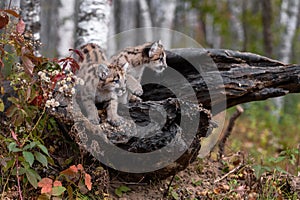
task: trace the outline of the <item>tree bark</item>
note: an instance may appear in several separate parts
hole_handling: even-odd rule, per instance
[[[93,43],[97,44],[106,50],[107,48],[107,39],[109,30],[108,25],[110,17],[111,7],[109,0],[80,0],[79,3],[78,19],[77,26],[76,36],[77,36],[75,44],[76,47],[79,47],[85,44],[89,43]]]
[[[287,65],[275,60],[265,57],[250,53],[242,53],[237,51],[213,49],[175,49],[167,52],[167,62],[170,68],[174,69],[184,76],[193,88],[197,96],[198,102],[189,102],[190,96],[185,96],[185,100],[189,105],[190,111],[184,112],[180,111],[177,106],[180,101],[167,88],[159,86],[144,86],[143,102],[130,104],[131,116],[136,123],[147,123],[149,110],[151,106],[157,109],[161,104],[167,111],[167,122],[162,133],[159,129],[153,136],[140,139],[130,133],[130,130],[126,130],[126,125],[120,129],[126,131],[115,131],[109,132],[107,128],[102,130],[101,135],[109,135],[108,139],[113,143],[121,148],[135,153],[156,151],[173,139],[178,131],[177,124],[179,125],[178,116],[184,116],[199,112],[201,117],[199,123],[199,127],[191,144],[182,156],[172,164],[159,170],[153,172],[136,174],[120,172],[116,173],[129,181],[152,180],[158,178],[165,178],[187,167],[196,157],[201,146],[201,138],[205,137],[210,134],[213,127],[211,121],[211,113],[216,114],[228,108],[242,103],[267,99],[273,97],[281,96],[291,93],[300,93],[300,65]],[[173,85],[183,91],[187,90],[189,85],[183,85],[180,81],[174,80]],[[86,121],[80,126],[85,127],[85,131],[94,130],[89,122]],[[186,143],[182,142],[174,144],[174,149],[182,148]],[[200,63],[201,65],[200,73],[194,68]],[[69,118],[69,124],[74,124],[74,118]],[[194,109],[200,103],[200,110]],[[65,119],[67,115],[63,115],[60,119]],[[212,60],[216,67],[211,67]],[[182,137],[185,137],[186,132],[182,132]],[[217,78],[219,75],[223,79],[221,81]],[[82,114],[77,119],[82,119]],[[61,115],[64,112],[56,112]],[[99,131],[100,127],[95,129]]]
[[[236,51],[215,49],[174,49],[167,52],[167,62],[170,68],[175,70],[181,74],[190,84],[185,84],[175,79],[172,85],[176,88],[180,88],[180,91],[186,91],[191,84],[197,97],[196,103],[190,100],[194,99],[186,94],[183,99],[179,99],[166,88],[159,85],[150,86],[144,85],[144,94],[142,98],[144,102],[129,104],[130,116],[137,124],[149,123],[149,109],[151,108],[159,112],[162,106],[166,113],[166,121],[163,128],[154,129],[150,137],[140,137],[132,132],[126,123],[117,128],[109,126],[105,121],[99,125],[93,125],[84,117],[80,111],[72,108],[71,99],[60,100],[60,107],[54,111],[52,109],[49,111],[59,122],[65,126],[76,143],[88,149],[92,146],[86,133],[89,132],[93,138],[104,142],[103,145],[107,143],[105,137],[113,144],[127,151],[136,153],[158,151],[163,147],[176,139],[177,142],[171,143],[170,148],[177,149],[187,148],[182,155],[173,163],[153,172],[135,174],[119,171],[116,173],[112,173],[112,177],[117,174],[126,180],[135,181],[146,181],[165,178],[186,168],[189,164],[195,160],[201,147],[201,139],[209,135],[214,125],[211,121],[211,113],[216,114],[228,108],[242,103],[267,99],[272,97],[283,96],[289,93],[300,93],[300,65],[290,65],[258,55],[246,52],[244,53]],[[187,132],[181,130],[180,117],[191,117],[199,112],[200,115],[199,124],[191,143],[186,143]],[[114,152],[107,151],[103,153],[109,157],[115,157]],[[85,135],[85,141],[81,141],[80,135]],[[0,96],[6,102],[7,96]],[[187,105],[187,109],[183,110],[183,105]],[[119,113],[124,114],[121,108]],[[215,63],[215,67],[210,64]],[[219,75],[222,80],[218,79]],[[212,107],[218,108],[213,110]],[[196,68],[200,65],[200,69]]]
[[[285,1],[282,1],[281,5],[280,22],[281,26],[283,30],[281,34],[281,38],[279,54],[279,60],[286,63],[290,62],[292,49],[293,42],[292,42],[296,32],[298,18],[299,10],[299,6],[300,0],[289,0]],[[274,116],[277,118],[278,122],[280,118],[280,114],[284,106],[284,99],[283,97],[279,97],[272,100],[274,101],[276,107],[274,111],[273,112]]]
[[[217,107],[226,103],[226,108],[221,107],[216,110],[215,114],[227,108],[243,103],[254,101],[263,100],[274,97],[283,96],[289,93],[300,93],[299,76],[300,65],[290,65],[258,55],[250,53],[227,50],[211,49],[179,49],[168,52],[167,64],[181,73],[186,75],[188,80],[195,89],[199,101],[205,108],[210,109],[214,106]],[[194,68],[186,59],[187,59],[195,65],[200,62],[203,66],[203,73],[199,74]],[[225,90],[226,99],[218,98],[220,88]],[[210,68],[209,65],[205,66],[205,62],[210,64],[209,56],[218,68]],[[156,92],[153,90],[145,93],[145,98],[148,98]],[[213,77],[221,75],[223,82],[217,82]],[[212,96],[210,95],[208,89],[204,85],[211,85]],[[162,89],[161,94],[167,91]],[[215,99],[210,97],[215,95]],[[212,102],[211,99],[217,100]]]

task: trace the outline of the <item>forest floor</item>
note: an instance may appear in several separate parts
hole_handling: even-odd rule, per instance
[[[256,139],[252,141],[246,133],[251,133],[255,130],[247,129],[244,126],[251,123],[244,121],[236,126],[226,146],[225,156],[219,157],[218,147],[216,148],[208,155],[203,158],[199,158],[192,163],[184,170],[175,175],[164,180],[148,183],[141,183],[127,182],[114,178],[114,174],[108,177],[107,172],[96,162],[86,157],[84,159],[78,155],[78,149],[73,144],[65,143],[66,139],[60,135],[53,135],[45,141],[49,146],[49,150],[52,155],[55,162],[60,168],[50,167],[40,173],[42,177],[50,177],[54,179],[60,171],[65,169],[71,165],[81,163],[92,178],[93,190],[87,191],[84,195],[80,194],[80,189],[73,186],[73,193],[76,199],[88,200],[90,199],[95,200],[102,199],[109,200],[113,199],[128,200],[133,200],[164,199],[168,200],[187,199],[195,200],[202,199],[247,199],[251,200],[258,199],[300,199],[300,175],[296,176],[299,166],[300,158],[299,154],[294,153],[284,154],[276,153],[280,145],[275,145],[274,139],[262,145]],[[290,165],[273,165],[258,157],[254,157],[250,150],[257,151],[256,154],[262,154],[264,150],[271,146],[276,149],[271,149],[267,157],[273,159],[274,162],[285,160]],[[17,190],[16,181],[11,179],[5,192],[4,199],[19,199],[19,195]],[[41,192],[40,188],[34,189],[32,187],[28,190],[23,190],[25,199],[37,199]],[[5,145],[0,143],[0,159],[5,149]],[[264,137],[264,130],[260,135],[260,141],[265,137],[274,136],[270,133]],[[291,137],[295,142],[299,141],[296,137]],[[71,199],[66,197],[66,191],[62,199]],[[89,163],[85,162],[89,159]]]
[[[126,200],[137,199],[193,199],[268,199],[300,199],[300,177],[295,176],[275,170],[271,172],[265,172],[261,174],[257,173],[257,167],[251,165],[243,153],[237,153],[218,160],[213,155],[203,159],[199,159],[193,163],[185,170],[175,175],[172,182],[172,177],[156,183],[148,184],[139,184],[120,182],[120,180],[111,180],[109,190],[109,198]]]

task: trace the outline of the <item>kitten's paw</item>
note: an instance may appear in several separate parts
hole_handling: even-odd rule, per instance
[[[112,118],[107,118],[107,122],[111,125],[116,127],[121,125],[124,121],[125,120],[121,117],[120,116]]]
[[[141,96],[143,93],[143,92],[142,88],[138,88],[140,89],[135,89],[137,90],[133,91],[133,94],[137,96]]]
[[[128,100],[131,102],[142,102],[142,99],[139,97],[135,95],[131,95],[130,99]]]

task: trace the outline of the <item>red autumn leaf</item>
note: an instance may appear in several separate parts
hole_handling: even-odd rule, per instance
[[[17,134],[12,130],[11,129],[11,133],[13,138],[17,143],[18,141]]]
[[[34,65],[32,61],[26,56],[21,56],[22,64],[23,62],[25,72],[30,75],[32,75],[34,67]]]
[[[53,180],[49,178],[45,178],[41,179],[38,183],[38,187],[39,187],[43,188],[41,189],[41,193],[43,194],[48,193],[46,194],[51,194],[52,190],[52,186]]]
[[[17,33],[22,34],[24,33],[25,29],[25,24],[23,20],[21,19],[23,18],[20,18],[18,24],[17,23],[16,29]]]
[[[69,49],[69,51],[71,51],[75,53],[75,54],[79,56],[79,60],[81,63],[84,59],[83,53],[79,50],[75,49]]]
[[[6,9],[6,10],[3,11],[17,18],[21,16],[16,12],[17,11],[11,10]]]
[[[8,23],[9,22],[9,18],[7,14],[3,13],[0,13],[0,29],[4,28]]]
[[[78,164],[77,167],[78,170],[83,171],[84,171],[84,169],[82,165],[80,164]]]
[[[78,172],[78,170],[76,166],[74,165],[71,166],[67,169],[61,172],[61,174],[63,174],[69,176],[73,176],[77,174]]]
[[[85,184],[89,191],[90,189],[91,191],[92,187],[91,176],[89,174],[85,173]]]
[[[73,73],[75,73],[78,69],[79,71],[80,67],[76,61],[74,60],[73,59],[70,63],[71,68]]]
[[[32,100],[32,104],[38,106],[40,106],[43,102],[43,96],[42,95],[38,95]]]
[[[29,54],[30,56],[30,49],[29,51],[26,47],[22,47],[21,50],[21,55],[22,53],[21,59],[23,63],[25,72],[30,75],[32,75],[34,67],[35,66],[31,60],[28,56]]]
[[[4,65],[4,64],[1,58],[0,59],[0,65],[3,69]]]
[[[62,185],[61,181],[56,181],[58,180],[54,181],[53,185],[54,187],[58,186],[62,186]]]

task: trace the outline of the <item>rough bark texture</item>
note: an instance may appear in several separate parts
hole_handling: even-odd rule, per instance
[[[167,120],[163,129],[155,130],[150,137],[140,138],[133,134],[126,124],[122,124],[122,128],[115,128],[110,126],[105,122],[98,125],[93,125],[84,117],[80,111],[72,109],[69,102],[61,102],[61,106],[56,111],[51,113],[62,124],[70,130],[69,133],[76,143],[87,149],[93,148],[93,140],[100,141],[105,145],[106,138],[111,142],[120,148],[136,153],[158,151],[164,146],[176,138],[178,142],[176,142],[170,146],[178,149],[186,145],[185,140],[186,133],[179,128],[180,124],[180,116],[190,116],[194,114],[200,113],[200,117],[198,129],[191,143],[181,157],[171,164],[159,170],[153,172],[134,174],[111,170],[113,176],[120,176],[126,180],[135,181],[146,181],[157,179],[165,178],[187,167],[196,157],[201,146],[201,138],[206,137],[214,127],[210,121],[211,117],[210,111],[213,106],[217,106],[213,114],[216,114],[227,108],[243,103],[252,101],[263,100],[272,97],[282,96],[291,93],[300,93],[300,65],[285,65],[278,61],[250,53],[242,53],[238,51],[210,49],[206,50],[202,49],[175,49],[167,52],[167,62],[170,67],[175,69],[187,79],[193,87],[199,102],[194,102],[178,100],[170,91],[163,87],[158,86],[144,87],[143,103],[133,103],[129,105],[131,118],[138,124],[149,123],[149,108],[151,107],[155,109],[163,107],[166,112]],[[192,66],[191,63],[196,64],[201,63],[201,73]],[[103,152],[109,157],[114,157],[114,152]],[[188,109],[183,111],[181,106],[178,105],[188,104]],[[214,77],[221,76],[223,80],[223,83]],[[181,90],[185,91],[185,85],[180,85]],[[216,64],[215,68],[211,66],[212,60]],[[207,85],[211,85],[209,92]],[[91,134],[87,138],[87,131]],[[189,100],[189,95],[184,98]],[[84,142],[79,138],[85,138]],[[222,90],[224,94],[219,94]],[[101,145],[99,145],[101,154]],[[5,100],[5,97],[0,97]],[[122,108],[120,111],[122,115]]]
[[[77,29],[77,34],[76,47],[79,47],[85,44],[90,43],[96,43],[104,49],[108,48],[107,47],[107,43],[108,29],[109,31],[108,25],[110,17],[111,5],[108,0],[80,0],[79,5]]]
[[[226,108],[228,108],[242,103],[261,100],[274,97],[283,96],[289,93],[297,93],[300,91],[299,78],[300,66],[296,65],[286,65],[279,61],[274,60],[254,54],[228,50],[210,49],[206,50],[202,49],[179,49],[168,52],[167,61],[168,65],[177,70],[182,74],[186,75],[191,84],[195,89],[199,102],[201,102],[205,108],[209,109],[213,106],[223,105],[226,101]],[[167,90],[161,89],[146,91],[144,95],[145,100],[155,95],[159,91],[162,96],[161,98],[164,98],[170,95]],[[202,62],[204,73],[199,74],[191,64],[186,59],[192,61],[193,63]],[[217,98],[212,98],[218,101],[211,102],[211,98],[205,85],[213,86],[209,89],[213,91],[212,95],[217,95]],[[208,56],[212,58],[213,62],[216,63],[218,72],[215,67],[210,69],[210,65],[206,65],[205,67],[205,58],[209,64],[212,62],[208,59]],[[220,89],[224,88],[225,90],[226,99],[218,98]],[[220,76],[222,77],[224,83],[215,82],[216,79],[208,77]],[[225,109],[222,106],[217,109],[215,114]]]

